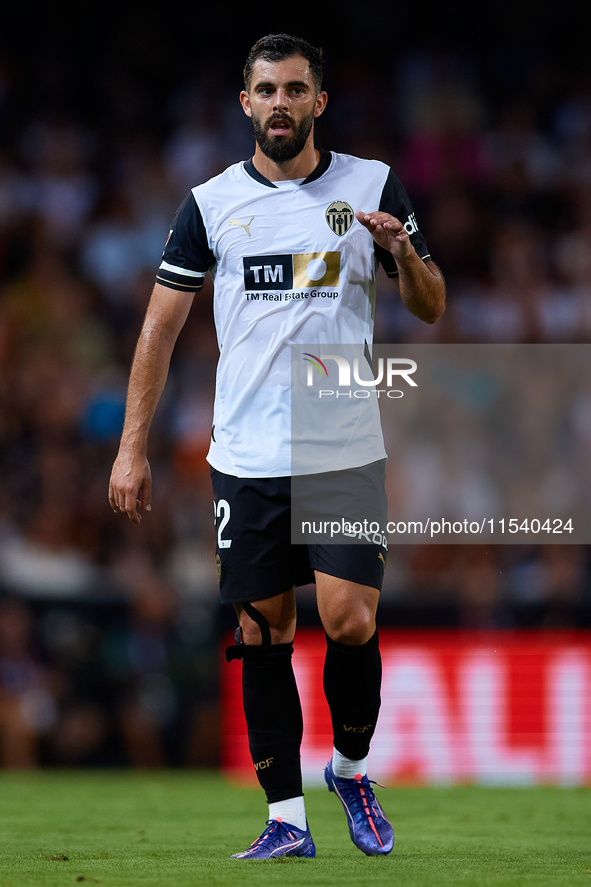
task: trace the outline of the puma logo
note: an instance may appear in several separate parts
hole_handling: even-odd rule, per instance
[[[382,562],[385,569],[386,564],[385,559],[382,553],[380,552],[378,555],[378,557]]]
[[[251,237],[251,234],[249,228],[252,222],[255,217],[253,215],[247,224],[242,223],[236,219],[231,218],[229,221],[229,224],[235,226],[244,228],[248,236]]]

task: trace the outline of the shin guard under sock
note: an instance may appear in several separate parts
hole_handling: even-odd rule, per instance
[[[327,647],[324,671],[324,690],[331,714],[335,748],[343,755],[353,760],[360,760],[367,756],[371,739],[375,730],[381,702],[380,694],[382,671],[377,631],[364,645],[356,646],[339,643],[327,636]]]
[[[293,651],[292,644],[258,646],[246,645],[241,646],[243,666],[243,701],[248,733],[250,751],[257,776],[269,803],[303,795],[300,759],[300,751],[303,729],[301,706],[291,660]]]

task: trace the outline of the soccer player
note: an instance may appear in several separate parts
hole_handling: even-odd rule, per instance
[[[111,475],[109,497],[112,508],[139,524],[142,510],[151,510],[151,474],[146,454],[149,427],[164,385],[174,344],[207,271],[214,277],[214,312],[220,350],[209,461],[213,481],[218,563],[222,601],[234,604],[240,626],[227,658],[242,659],[244,708],[253,763],[269,804],[268,826],[248,850],[235,854],[237,859],[316,855],[305,812],[300,764],[302,714],[291,662],[296,621],[295,586],[315,580],[319,614],[326,632],[324,687],[334,730],[334,753],[325,770],[326,783],[345,807],[352,842],[367,855],[390,853],[394,839],[392,827],[376,798],[367,775],[367,757],[380,706],[381,662],[375,621],[386,553],[376,545],[290,545],[290,345],[296,343],[371,343],[378,262],[395,281],[407,310],[432,324],[444,311],[445,290],[442,275],[430,257],[404,188],[386,164],[316,149],[313,124],[326,108],[327,96],[322,89],[322,52],[299,38],[274,34],[257,41],[247,58],[240,101],[247,117],[251,117],[256,143],[254,156],[191,190],[174,219],[132,365],[121,445]],[[383,477],[385,453],[379,447],[368,454],[368,466],[347,466],[363,475]],[[333,299],[312,298],[317,286],[333,288]],[[301,297],[285,299],[290,289]]]

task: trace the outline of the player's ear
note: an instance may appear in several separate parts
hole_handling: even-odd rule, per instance
[[[251,111],[250,101],[248,93],[244,89],[240,94],[240,102],[246,116],[250,117],[252,116]]]
[[[327,92],[321,91],[316,97],[316,103],[314,113],[315,118],[319,117],[323,112],[326,106],[328,99]]]

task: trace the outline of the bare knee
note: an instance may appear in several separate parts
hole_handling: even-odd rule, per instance
[[[294,640],[297,618],[295,600],[295,589],[291,590],[285,593],[265,600],[251,602],[251,606],[267,623],[272,644],[290,643]],[[244,643],[250,645],[262,645],[264,630],[257,621],[250,616],[242,604],[237,604],[236,609]]]
[[[324,619],[324,627],[327,634],[333,641],[347,645],[358,646],[364,644],[375,634],[376,624],[373,614],[365,610],[360,612],[345,614],[340,613],[332,614]]]
[[[327,635],[333,640],[340,643],[357,646],[364,644],[374,635],[376,628],[376,614],[379,598],[379,590],[371,586],[366,586],[318,572],[316,578],[318,611]]]

